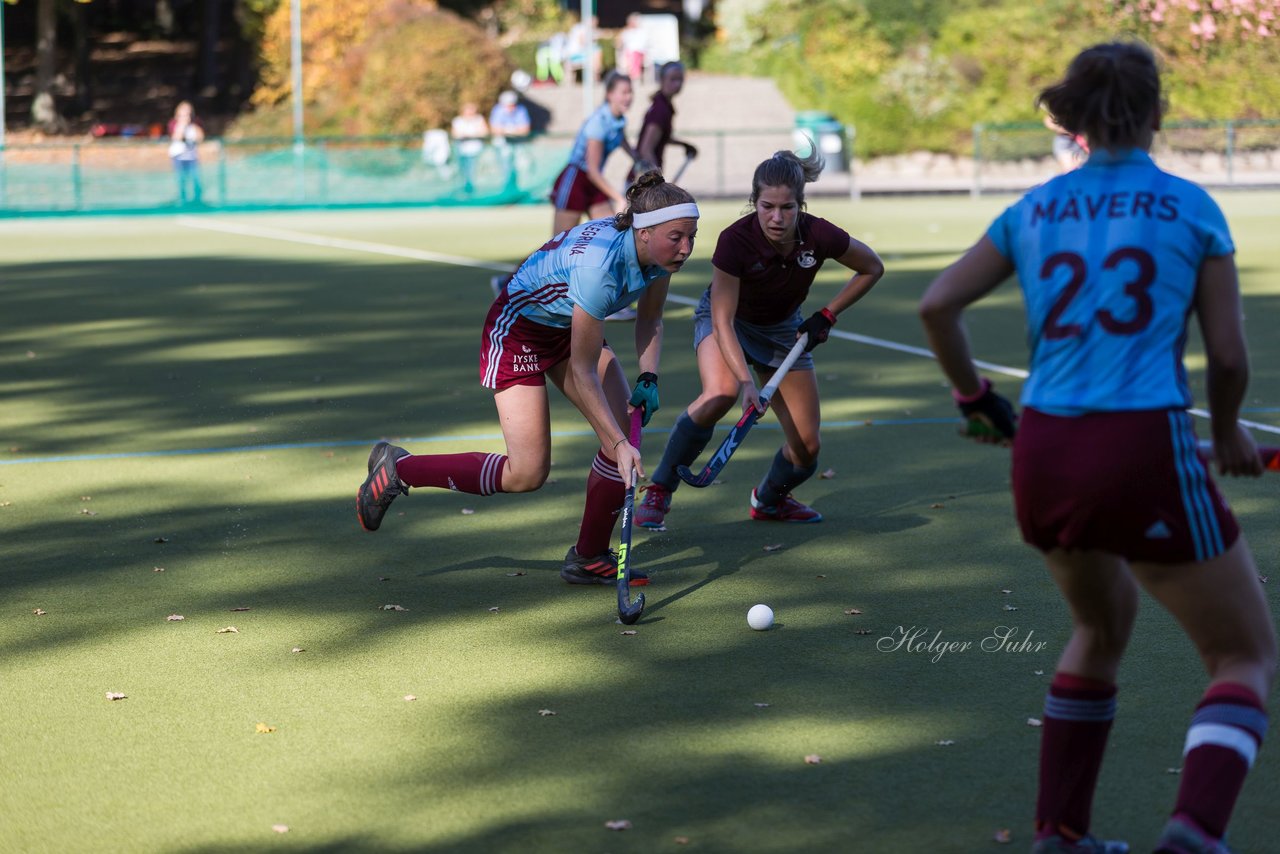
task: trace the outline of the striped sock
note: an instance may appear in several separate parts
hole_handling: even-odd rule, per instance
[[[1238,795],[1260,747],[1267,727],[1268,719],[1263,703],[1253,691],[1243,685],[1219,682],[1208,689],[1197,707],[1187,734],[1184,750],[1184,762],[1174,814],[1189,818],[1205,832],[1220,839],[1224,834]]]
[[[609,549],[614,527],[625,498],[626,489],[617,468],[616,461],[605,456],[603,452],[598,452],[593,462],[587,485],[585,506],[576,549],[578,554],[585,557],[596,557]]]
[[[1073,842],[1089,832],[1092,801],[1108,735],[1116,712],[1116,685],[1060,672],[1055,674],[1046,698],[1042,735],[1036,820],[1036,837],[1041,838],[1057,834]]]
[[[489,495],[502,491],[501,482],[503,468],[507,460],[505,455],[474,452],[444,455],[408,455],[400,458],[396,465],[398,475],[408,486],[446,488],[470,494]]]

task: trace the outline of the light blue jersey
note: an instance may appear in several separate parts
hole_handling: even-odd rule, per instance
[[[670,274],[660,266],[641,266],[638,260],[632,228],[618,232],[611,218],[590,221],[559,234],[525,260],[507,286],[511,307],[530,320],[547,326],[566,328],[570,327],[574,306],[580,306],[590,315],[601,320],[629,305],[654,281]]]
[[[1199,269],[1205,259],[1235,252],[1223,212],[1201,187],[1158,169],[1146,152],[1133,149],[1113,154],[1100,149],[1085,164],[1034,189],[1003,212],[986,233],[999,251],[1015,265],[1025,299],[1031,355],[1030,377],[1023,388],[1022,404],[1053,415],[1182,408],[1192,405],[1183,364],[1187,319],[1192,308]]]
[[[610,155],[625,141],[625,116],[615,116],[606,102],[596,109],[586,120],[576,136],[569,160],[569,165],[587,171],[586,155],[588,140],[596,140],[602,142],[603,148],[600,165],[601,170]]]

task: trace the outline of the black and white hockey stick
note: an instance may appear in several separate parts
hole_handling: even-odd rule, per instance
[[[687,465],[676,466],[677,475],[686,483],[694,487],[702,488],[710,484],[720,472],[750,430],[763,414],[763,410],[751,405],[735,425],[705,467],[695,475]],[[765,407],[783,378],[803,352],[809,336],[804,332],[759,394],[760,405]]]
[[[630,573],[629,562],[636,488],[636,474],[633,468],[631,481],[626,491],[624,503],[621,513],[621,537],[618,553],[617,588],[617,606],[619,622],[630,625],[638,621],[643,611],[645,600],[643,592],[638,594],[633,602],[630,598]],[[641,441],[644,411],[643,407],[637,407],[632,411],[629,440],[632,446],[638,449]]]
[[[677,184],[687,169],[696,157],[696,155],[691,155],[687,154],[684,161],[675,174],[670,180],[670,183]]]

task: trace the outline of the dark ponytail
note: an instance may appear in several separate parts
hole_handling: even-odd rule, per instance
[[[1154,55],[1147,46],[1139,42],[1114,42],[1096,45],[1081,52],[1071,63],[1064,78],[1040,92],[1036,105],[1044,107],[1059,126],[1072,135],[1084,135],[1092,148],[1121,149],[1137,145],[1163,110],[1159,73]]]

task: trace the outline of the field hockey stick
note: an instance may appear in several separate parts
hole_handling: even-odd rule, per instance
[[[783,378],[803,352],[808,340],[808,333],[803,333],[758,396],[761,408],[751,405],[735,425],[702,471],[695,475],[687,465],[676,466],[677,475],[687,484],[700,488],[708,486],[721,471],[749,431],[760,418],[769,401]]]
[[[670,180],[670,183],[677,184],[687,169],[696,157],[696,155],[687,154],[684,161],[675,174]]]
[[[1280,472],[1280,447],[1259,446],[1258,451],[1263,463],[1264,471]],[[1206,440],[1201,440],[1198,444],[1198,453],[1206,462],[1214,460],[1213,442]]]
[[[630,598],[630,576],[629,559],[632,534],[632,521],[634,510],[636,487],[636,473],[633,468],[630,484],[627,489],[621,515],[621,538],[618,553],[617,588],[617,607],[619,621],[628,626],[638,621],[644,608],[645,598],[643,593],[638,594],[633,602]],[[630,435],[629,440],[632,446],[638,449],[641,441],[644,410],[643,406],[634,409],[631,415]]]

